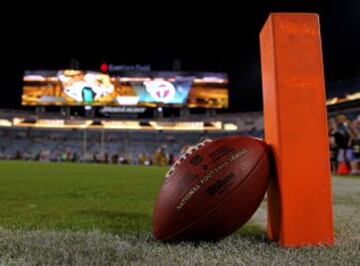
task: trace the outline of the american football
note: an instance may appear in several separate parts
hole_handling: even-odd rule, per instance
[[[255,138],[243,136],[234,136],[212,140],[207,139],[193,147],[189,148],[187,152],[178,159],[166,175],[166,179],[160,191],[154,212],[153,223],[153,234],[156,239],[167,241],[182,241],[215,240],[223,238],[240,228],[252,215],[256,211],[263,198],[267,188],[269,176],[269,162],[268,149],[265,142]]]
[[[309,0],[289,1],[281,0],[228,2],[179,4],[157,1],[125,2],[109,2],[99,5],[58,3],[49,8],[41,2],[27,1],[26,8],[9,10],[3,20],[1,53],[0,144],[0,265],[301,265],[360,265],[360,33],[360,0],[324,1]]]

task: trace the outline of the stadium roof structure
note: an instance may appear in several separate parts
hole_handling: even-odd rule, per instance
[[[153,131],[234,131],[238,129],[236,123],[217,121],[159,121],[151,120],[147,121],[137,120],[101,120],[97,119],[93,120],[89,119],[38,119],[16,118],[18,117],[11,119],[0,119],[0,127],[22,127],[39,128],[50,129],[48,128],[57,129],[99,129],[130,130]]]
[[[334,105],[348,102],[358,100],[360,99],[360,77],[356,78],[342,81],[331,83],[327,86],[327,105]]]

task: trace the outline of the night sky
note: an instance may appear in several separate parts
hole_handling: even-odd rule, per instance
[[[153,70],[171,70],[173,58],[181,59],[183,71],[224,71],[229,73],[230,85],[230,111],[248,111],[261,109],[260,57],[258,35],[267,17],[270,12],[315,12],[320,14],[325,71],[327,83],[360,76],[360,0],[334,1],[297,1],[293,0],[279,1],[235,1],[217,1],[213,4],[209,1],[202,4],[195,0],[189,3],[170,1],[166,4],[144,3],[137,1],[126,5],[123,1],[118,4],[102,2],[90,3],[75,6],[64,2],[54,2],[40,10],[39,5],[18,3],[21,7],[21,12],[18,7],[7,10],[10,17],[1,19],[1,36],[0,40],[1,62],[1,87],[0,108],[21,108],[20,102],[22,85],[22,74],[25,69],[53,69],[68,68],[72,57],[80,61],[80,68],[98,70],[101,63],[105,62],[115,64],[151,64]]]

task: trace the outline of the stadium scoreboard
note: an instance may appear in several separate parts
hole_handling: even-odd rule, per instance
[[[178,107],[201,108],[210,108],[219,109],[228,107],[228,78],[226,73],[157,71],[145,72],[121,72],[112,75],[93,71],[66,69],[68,70],[49,70],[25,71],[23,79],[23,84],[22,105],[29,106],[128,106],[151,107]]]

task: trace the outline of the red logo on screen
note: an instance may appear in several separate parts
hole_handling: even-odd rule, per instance
[[[100,68],[102,72],[107,72],[109,68],[108,64],[104,63],[102,64],[101,64]]]
[[[163,85],[161,85],[157,88],[156,93],[159,98],[165,98],[169,95],[170,89],[169,91],[168,86],[161,84]]]
[[[145,85],[147,90],[154,100],[160,102],[171,102],[175,97],[176,92],[175,88],[173,84],[167,81],[160,79],[144,82],[144,86]]]

